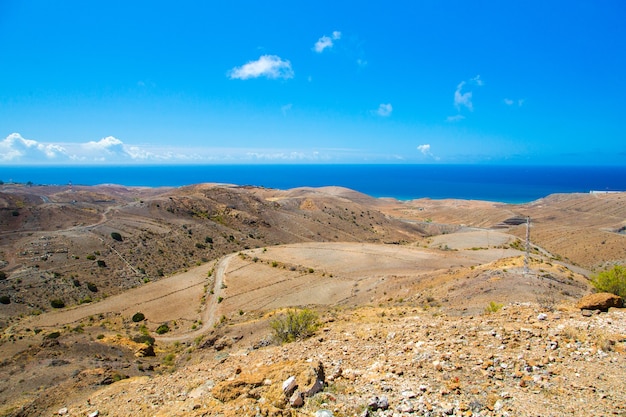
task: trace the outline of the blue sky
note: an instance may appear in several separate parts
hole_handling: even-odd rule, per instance
[[[56,1],[0,0],[0,164],[291,163],[582,164],[623,165],[626,155],[626,3],[619,1],[434,1],[352,2],[234,1],[230,2],[152,1]]]

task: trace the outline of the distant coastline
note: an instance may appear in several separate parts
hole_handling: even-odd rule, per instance
[[[89,185],[112,184],[153,187],[170,186],[177,187],[200,183],[222,183],[284,189],[303,187],[342,186],[376,197],[387,197],[405,200],[424,198],[441,199],[450,198],[472,200],[481,200],[515,204],[530,202],[554,193],[602,193],[626,190],[626,167],[503,166],[463,165],[230,165],[188,166],[172,165],[154,166],[0,166],[0,179],[4,182],[14,182],[50,185]]]

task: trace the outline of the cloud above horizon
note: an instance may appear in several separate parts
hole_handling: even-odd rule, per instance
[[[459,112],[463,106],[469,110],[469,111],[473,111],[472,92],[470,91],[463,93],[462,94],[462,90],[466,83],[467,82],[463,81],[458,84],[454,94],[454,104]]]
[[[390,116],[393,110],[392,104],[388,103],[381,103],[378,108],[375,112],[378,115],[382,117],[386,117]]]
[[[432,158],[436,160],[440,160],[440,158],[434,155],[431,151],[431,145],[429,144],[422,144],[417,146],[417,149],[425,156]]]
[[[484,85],[484,81],[480,78],[479,74],[467,81],[462,81],[458,84],[454,93],[454,105],[457,110],[457,115],[452,116],[448,116],[446,120],[449,122],[456,122],[464,119],[466,117],[461,114],[462,110],[466,109],[473,113],[474,107],[472,100],[473,96],[473,91],[462,91],[468,84],[480,87]]]
[[[39,142],[35,140],[25,139],[18,133],[12,133],[0,142],[0,162],[9,165],[47,165],[64,164],[76,165],[139,164],[222,163],[293,162],[297,161],[318,162],[342,161],[346,158],[356,161],[371,157],[373,155],[364,155],[361,149],[342,148],[324,149],[275,148],[223,147],[181,147],[145,145],[129,145],[114,136],[108,136],[96,141],[57,144]],[[287,104],[282,110],[288,112],[291,106]]]
[[[19,133],[12,133],[0,142],[0,161],[8,162],[12,162],[17,160],[22,161],[36,161],[44,159],[47,160],[69,160],[67,152],[62,146],[54,144],[45,144],[32,140],[23,138]]]
[[[294,77],[294,73],[290,61],[281,59],[281,58],[275,55],[263,55],[258,60],[249,62],[239,67],[235,67],[228,72],[228,77],[231,79],[236,79],[247,80],[245,79],[264,77],[270,79],[276,79],[280,78],[285,79],[289,79]]]
[[[63,144],[43,143],[35,140],[23,138],[19,133],[12,133],[0,142],[0,161],[11,163],[89,163],[112,162],[159,160],[168,159],[168,155],[164,154],[159,156],[137,146],[126,145],[120,140],[112,136],[105,137],[97,141],[91,141],[83,143],[69,143]]]
[[[334,47],[334,43],[333,41],[341,39],[341,32],[335,30],[330,37],[325,35],[319,38],[315,44],[313,50],[318,53],[322,53],[325,49]]]

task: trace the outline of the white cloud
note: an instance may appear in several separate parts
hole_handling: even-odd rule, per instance
[[[241,79],[243,80],[251,78],[265,77],[271,79],[281,78],[285,79],[294,78],[294,73],[290,61],[281,59],[281,58],[275,55],[263,55],[258,60],[249,62],[240,67],[236,67],[229,71],[228,76],[232,79]]]
[[[366,60],[358,58],[356,62],[359,67],[363,67],[367,66],[368,62]]]
[[[458,111],[461,111],[461,108],[464,107],[471,111],[474,109],[472,99],[473,94],[472,91],[462,92],[463,88],[467,85],[467,81],[463,81],[458,84],[454,94],[454,104]],[[469,84],[472,85],[479,86],[479,87],[484,85],[483,81],[480,77],[480,75],[477,75],[469,80]]]
[[[518,107],[521,107],[524,103],[525,100],[523,99],[514,100],[512,99],[506,98],[502,101],[508,106],[512,106],[516,103]]]
[[[382,103],[384,104],[380,104],[378,109],[376,110],[376,114],[383,117],[386,117],[390,116],[393,110],[392,105],[389,103],[386,104]]]
[[[446,119],[447,122],[457,122],[462,120],[466,117],[460,114],[458,114],[453,116],[448,116]]]
[[[290,103],[282,106],[281,107],[281,111],[284,117],[285,116],[286,116],[288,112],[292,109],[292,104]]]
[[[315,44],[313,50],[318,53],[322,53],[326,48],[332,48],[334,44],[333,40],[337,40],[341,39],[342,34],[338,31],[333,31],[331,37],[325,35],[319,38]]]
[[[65,149],[62,146],[54,144],[45,144],[32,140],[23,138],[19,133],[12,133],[0,142],[0,161],[11,162],[42,162],[58,160],[67,160],[68,156]]]
[[[478,75],[470,79],[470,82],[478,86],[483,86],[484,84],[483,80],[480,79],[480,75]]]
[[[429,144],[422,144],[417,146],[417,149],[425,156],[432,158],[436,160],[440,160],[440,158],[434,155],[431,151],[431,145]]]
[[[323,52],[326,48],[330,48],[333,46],[333,42],[331,38],[327,36],[322,36],[322,37],[318,39],[313,48],[315,52],[319,53]]]
[[[473,111],[472,96],[472,91],[468,92],[462,93],[462,89],[466,83],[465,81],[460,82],[457,87],[454,94],[454,105],[460,112],[461,106],[465,107],[471,111]]]
[[[61,163],[76,162],[80,163],[137,161],[158,160],[164,160],[169,159],[167,154],[157,155],[148,151],[142,147],[125,145],[122,141],[114,137],[110,136],[97,141],[91,141],[83,143],[67,143],[61,144],[45,143],[23,138],[19,133],[13,133],[0,142],[0,161],[11,163]]]

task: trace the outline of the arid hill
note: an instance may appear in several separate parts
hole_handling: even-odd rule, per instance
[[[521,206],[473,201],[423,199],[405,202],[374,198],[339,187],[280,190],[206,183],[182,188],[48,187],[7,184],[0,186],[0,271],[1,369],[10,377],[0,384],[0,415],[48,415],[67,410],[70,415],[85,415],[95,411],[108,415],[308,415],[326,407],[338,415],[363,415],[371,396],[387,396],[393,408],[369,407],[371,415],[388,415],[393,410],[401,415],[444,414],[475,415],[559,415],[534,409],[525,414],[524,403],[540,393],[545,403],[554,406],[579,398],[561,392],[571,385],[594,387],[600,398],[587,391],[575,391],[600,415],[625,411],[612,403],[623,400],[623,393],[611,390],[615,375],[624,375],[624,332],[621,316],[583,318],[571,307],[578,298],[591,291],[588,278],[596,271],[626,261],[626,194],[556,195]],[[317,310],[325,324],[312,339],[280,348],[271,339],[270,320],[286,308],[306,306]],[[303,409],[292,408],[276,389],[290,373],[310,375],[311,363],[319,360],[333,371],[321,397],[309,398]],[[572,383],[576,369],[575,356],[589,354],[586,379]],[[529,252],[525,242],[528,216],[531,220]],[[606,375],[602,383],[595,383],[596,374]]]

